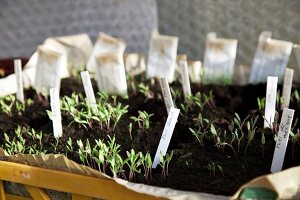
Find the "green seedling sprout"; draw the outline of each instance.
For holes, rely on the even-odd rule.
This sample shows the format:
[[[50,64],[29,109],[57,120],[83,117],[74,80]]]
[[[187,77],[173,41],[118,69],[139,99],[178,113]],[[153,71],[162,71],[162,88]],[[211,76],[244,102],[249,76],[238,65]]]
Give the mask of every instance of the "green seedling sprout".
[[[189,105],[187,104],[182,104],[181,102],[180,106],[181,110],[182,110],[184,115],[187,115],[189,110]]]
[[[248,148],[251,144],[251,142],[254,138],[256,131],[257,127],[256,126],[257,121],[259,116],[257,116],[253,119],[252,117],[250,121],[247,121],[247,132],[248,130],[247,139],[247,144],[245,148],[245,155],[247,154],[247,150]]]
[[[153,91],[152,93],[149,86],[144,84],[145,83],[140,83],[138,86],[138,91],[144,95],[146,99],[145,98],[145,102],[149,101],[147,100],[153,98],[154,96]]]
[[[51,145],[53,148],[53,152],[57,154],[59,154],[58,149],[59,139],[57,138],[54,139],[56,140],[54,144],[51,144]]]
[[[206,132],[202,132],[200,129],[196,129],[190,128],[189,129],[193,136],[195,136],[200,145],[200,146],[204,146],[203,139],[203,138],[206,134]]]
[[[3,113],[5,113],[9,116],[13,115],[12,114],[12,109],[14,104],[16,100],[14,95],[10,95],[0,98],[0,107]]]
[[[153,114],[154,113],[150,114],[149,114],[145,111],[138,111],[139,115],[138,117],[132,116],[129,118],[131,119],[135,122],[139,123],[138,124],[139,129],[145,130],[150,128],[150,118],[155,115]]]
[[[215,108],[216,107],[213,99],[214,98],[213,95],[212,90],[210,90],[208,95],[204,94],[203,93],[204,101],[203,105],[208,104],[209,107],[211,108]]]
[[[99,139],[100,140],[96,140],[96,144],[92,151],[93,157],[96,161],[98,165],[99,170],[101,171],[101,165],[102,167],[102,172],[104,173],[106,172],[106,168],[108,164],[107,162],[107,158],[109,153],[109,149],[107,145],[101,140]]]
[[[117,124],[123,115],[127,113],[128,112],[128,108],[129,106],[127,105],[123,107],[122,108],[122,104],[120,103],[118,103],[117,107],[114,108],[113,119],[114,123],[113,127],[113,131],[114,131]]]
[[[266,98],[265,97],[261,98],[257,97],[257,101],[258,109],[259,110],[262,112],[264,111],[265,106],[265,102]]]
[[[224,154],[224,150],[226,146],[230,147],[233,152],[235,157],[237,157],[237,154],[232,145],[233,144],[227,143],[227,137],[228,139],[227,133],[225,130],[223,134],[224,135],[223,139],[219,136],[217,136],[217,142],[215,146],[219,149],[219,152],[221,149]]]
[[[224,175],[224,174],[222,166],[213,162],[212,162],[208,164],[206,168],[207,168],[211,176],[215,176],[217,171],[218,170],[222,175],[223,177]]]
[[[149,152],[146,153],[145,156],[141,153],[143,152],[140,152],[140,156],[142,161],[144,162],[142,164],[144,169],[145,174],[144,172],[144,176],[147,182],[148,180],[149,182],[149,177],[150,175],[150,180],[152,180],[152,164],[153,164],[151,156]]]
[[[298,105],[300,101],[300,96],[298,90],[294,90],[294,91],[291,96],[291,99],[292,101],[297,103]]]
[[[244,137],[245,133],[244,134],[243,128],[247,120],[250,116],[249,115],[242,121],[240,117],[237,113],[235,113],[234,122],[235,125],[237,126],[240,133],[240,134],[239,136],[237,129],[236,131],[236,128],[234,132],[237,140],[237,145],[238,149],[237,152],[239,155],[240,151],[240,146],[241,142]]]
[[[179,89],[176,89],[170,88],[171,94],[172,97],[174,102],[176,102],[179,98],[180,100],[181,93]]]
[[[164,180],[166,179],[166,176],[168,176],[169,168],[169,164],[173,157],[174,151],[172,150],[170,154],[168,153],[167,152],[165,156],[164,157],[161,153],[160,156],[160,160],[159,164],[162,168],[162,170],[161,179]]]
[[[66,156],[68,156],[68,153],[72,153],[73,151],[73,141],[71,137],[68,137],[66,148],[65,152],[66,150]]]
[[[107,103],[108,99],[109,99],[109,95],[107,93],[103,92],[98,92],[97,94],[99,97],[99,102],[100,104],[104,104]]]
[[[141,169],[140,171],[139,167],[143,162],[141,158],[139,153],[135,153],[134,149],[131,149],[130,153],[129,151],[126,152],[127,156],[127,160],[126,158],[125,162],[129,169],[129,175],[128,180],[131,181],[134,177],[136,172],[137,173],[141,173]]]

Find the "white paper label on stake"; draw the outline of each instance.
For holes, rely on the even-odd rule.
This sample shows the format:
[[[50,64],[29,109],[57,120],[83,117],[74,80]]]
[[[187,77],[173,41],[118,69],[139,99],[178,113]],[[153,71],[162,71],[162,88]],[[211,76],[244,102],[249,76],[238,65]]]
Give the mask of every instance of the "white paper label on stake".
[[[283,104],[281,105],[281,109],[285,108],[284,107],[288,108],[289,107],[291,91],[292,89],[293,78],[294,70],[292,69],[286,68],[285,73],[283,87],[282,95],[283,99]]]
[[[92,85],[89,73],[88,71],[84,71],[79,74],[81,74],[81,78],[83,83],[84,89],[88,102],[93,105],[96,105],[96,101],[93,88]]]
[[[267,79],[266,99],[265,108],[265,113],[264,118],[265,116],[264,124],[264,128],[272,128],[273,126],[274,119],[275,115],[276,99],[277,91],[277,87],[278,77],[274,77],[268,76]]]
[[[165,124],[163,132],[154,158],[152,168],[156,168],[159,163],[161,153],[164,157],[165,156],[175,127],[180,110],[172,107],[170,110],[167,120]]]
[[[183,90],[185,98],[187,98],[192,95],[191,90],[190,82],[189,77],[189,73],[187,63],[186,61],[180,61],[181,74],[183,87]]]
[[[170,109],[174,106],[170,90],[167,78],[163,77],[164,78],[160,78],[160,85],[161,87],[164,100],[167,111],[169,114]]]
[[[23,84],[22,73],[22,69],[21,60],[19,59],[15,59],[14,62],[14,71],[16,76],[16,80],[17,88],[16,97],[20,102],[24,102],[24,97]]]
[[[50,91],[50,99],[51,107],[52,117],[51,115],[53,126],[53,131],[55,138],[58,138],[62,136],[62,126],[61,117],[60,104],[59,93],[59,89],[57,88],[51,88]]]
[[[284,108],[281,121],[280,123],[277,141],[276,144],[272,162],[271,171],[272,173],[277,172],[282,170],[283,163],[287,146],[288,140],[289,138],[289,134],[291,127],[294,114],[294,110],[286,108]]]

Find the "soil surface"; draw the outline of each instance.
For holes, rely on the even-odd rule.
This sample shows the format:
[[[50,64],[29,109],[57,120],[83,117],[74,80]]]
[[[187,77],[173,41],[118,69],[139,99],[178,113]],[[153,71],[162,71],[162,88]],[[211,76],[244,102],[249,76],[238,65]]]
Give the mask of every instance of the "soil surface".
[[[132,181],[163,187],[169,187],[175,189],[210,193],[224,195],[232,195],[243,184],[258,176],[270,173],[270,169],[275,145],[274,135],[276,131],[269,129],[263,129],[263,112],[258,110],[257,97],[261,98],[265,96],[266,85],[232,86],[219,86],[192,84],[192,92],[209,95],[212,90],[213,99],[202,107],[191,105],[186,114],[182,109],[169,146],[169,151],[174,149],[174,155],[169,166],[169,174],[166,180],[162,180],[160,167],[152,171],[152,180],[146,181],[142,174],[136,176]],[[26,108],[24,112],[20,113],[14,108],[11,116],[0,111],[0,131],[1,135],[0,142],[0,147],[4,148],[5,139],[2,133],[7,133],[9,136],[13,135],[15,129],[19,126],[28,127],[43,131],[44,135],[42,145],[47,149],[47,153],[61,153],[65,152],[66,143],[69,137],[75,141],[79,139],[84,141],[88,138],[92,145],[95,139],[108,139],[107,135],[115,135],[117,143],[121,145],[121,155],[125,155],[132,147],[135,151],[150,152],[153,159],[167,118],[167,113],[161,93],[160,87],[157,80],[151,81],[145,81],[142,76],[137,78],[129,85],[128,98],[117,97],[117,99],[109,98],[112,105],[116,99],[124,105],[129,105],[128,112],[121,119],[114,131],[101,130],[98,124],[93,124],[91,128],[86,128],[75,123],[70,124],[71,119],[63,113],[63,137],[59,138],[57,147],[53,148],[56,141],[52,134],[52,124],[45,110],[50,110],[49,100],[37,95],[33,89],[26,90],[25,97],[33,99],[34,103]],[[251,119],[258,115],[257,127],[254,138],[245,150],[247,143],[247,129],[246,124],[243,128],[245,135],[241,142],[239,150],[237,141],[231,142],[233,129],[232,122],[237,112],[242,120],[249,114]],[[216,139],[211,133],[210,126],[206,125],[200,130],[207,132],[203,139],[203,147],[192,134],[189,128],[198,128],[195,119],[200,114],[215,126],[221,140],[231,145],[218,146]],[[128,125],[133,122],[129,117],[138,115],[139,110],[155,114],[150,119],[150,128],[146,130],[139,129],[137,124],[133,123],[132,140],[130,139]],[[61,86],[61,96],[70,96],[73,92],[85,94],[80,80],[75,78],[62,79]],[[295,155],[299,155],[300,151],[298,140],[295,144],[289,141],[284,163],[284,169],[300,164],[300,157]],[[182,93],[181,84],[177,81],[169,86],[179,95],[172,95],[177,108],[181,108],[181,104],[187,104]],[[299,116],[300,107],[294,97],[289,108],[295,109],[294,122]],[[140,82],[150,86],[148,97],[137,89]],[[77,153],[69,153],[67,157],[81,164]],[[26,145],[38,144],[39,142],[27,139]],[[296,133],[300,122],[292,130]],[[95,95],[98,90],[93,80]],[[214,166],[215,170],[209,170],[209,166]],[[263,145],[261,137],[266,137]],[[79,148],[74,143],[74,149]]]

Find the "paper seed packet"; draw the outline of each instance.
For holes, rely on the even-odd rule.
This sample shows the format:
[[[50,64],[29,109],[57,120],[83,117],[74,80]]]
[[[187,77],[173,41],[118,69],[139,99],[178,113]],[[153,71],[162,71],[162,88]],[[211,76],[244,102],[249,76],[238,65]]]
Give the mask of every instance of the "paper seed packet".
[[[104,33],[100,32],[98,36],[97,40],[95,44],[92,52],[87,63],[87,70],[91,72],[95,72],[96,70],[97,63],[96,62],[96,57],[102,54],[110,53],[114,53],[117,52],[122,54],[122,56],[124,52],[126,47],[126,44],[124,40],[110,36]]]
[[[249,83],[252,84],[265,83],[267,80],[267,76],[274,76],[278,77],[278,82],[280,83],[282,82],[286,66],[287,66],[292,49],[293,43],[287,41],[277,40],[271,38],[272,34],[271,32],[262,32],[259,37],[258,45],[252,65],[250,74]]]
[[[233,80],[234,68],[236,56],[237,49],[237,45],[238,41],[236,39],[232,39],[218,38],[217,37],[216,33],[208,33],[206,40],[206,44],[204,57],[203,68],[203,84],[216,84],[223,85],[232,84]]]
[[[174,75],[176,64],[177,49],[178,43],[178,37],[169,36],[163,35],[161,35],[153,31],[150,43],[150,47],[149,51],[148,58],[146,73],[146,76],[149,80],[149,78],[158,77],[167,77],[168,81],[169,82],[173,82],[174,78]]]
[[[66,55],[60,53],[55,51],[50,50],[42,46],[39,46],[37,51],[38,55],[37,60],[37,64],[35,68],[35,81],[33,87],[36,89],[37,93],[40,93],[45,96],[48,96],[51,88],[60,88],[61,73],[62,73],[65,68],[66,70],[67,62]]]
[[[50,50],[59,52],[60,53],[66,55],[67,61],[67,70],[65,70],[69,72],[63,73],[61,78],[69,77],[70,74],[75,74],[82,70],[83,67],[85,66],[92,51],[93,46],[90,37],[86,34],[80,34],[76,35],[72,35],[60,37],[51,37],[46,39],[41,46],[42,46]],[[26,65],[25,68],[30,68],[33,67],[34,69],[37,63],[37,52],[35,52],[31,57],[29,61]]]
[[[96,66],[95,70],[96,79],[99,91],[108,93],[109,94],[127,95],[127,87],[125,69],[124,65],[123,54],[119,52],[114,52],[116,53],[112,53],[100,54],[100,55],[96,57]]]

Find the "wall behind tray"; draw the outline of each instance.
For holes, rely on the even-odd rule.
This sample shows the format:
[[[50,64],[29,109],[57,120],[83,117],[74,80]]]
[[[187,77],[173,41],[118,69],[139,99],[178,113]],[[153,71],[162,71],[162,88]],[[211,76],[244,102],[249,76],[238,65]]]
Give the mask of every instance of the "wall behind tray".
[[[300,44],[300,0],[157,0],[158,5],[159,27],[161,33],[175,35],[180,37],[179,44],[179,53],[186,53],[193,59],[203,59],[206,34],[211,31],[216,31],[220,37],[238,38],[239,42],[238,45],[237,64],[251,64],[255,51],[259,34],[265,30],[273,31],[273,38],[291,41]],[[292,52],[291,60],[291,64],[295,64],[295,54]]]
[[[75,34],[87,32],[94,42],[100,31],[125,39],[128,43],[127,52],[147,52],[151,33],[152,30],[158,28],[156,4],[156,0],[54,0],[0,0],[0,58],[13,57],[30,57],[35,50],[37,45],[42,43],[48,37]]]

